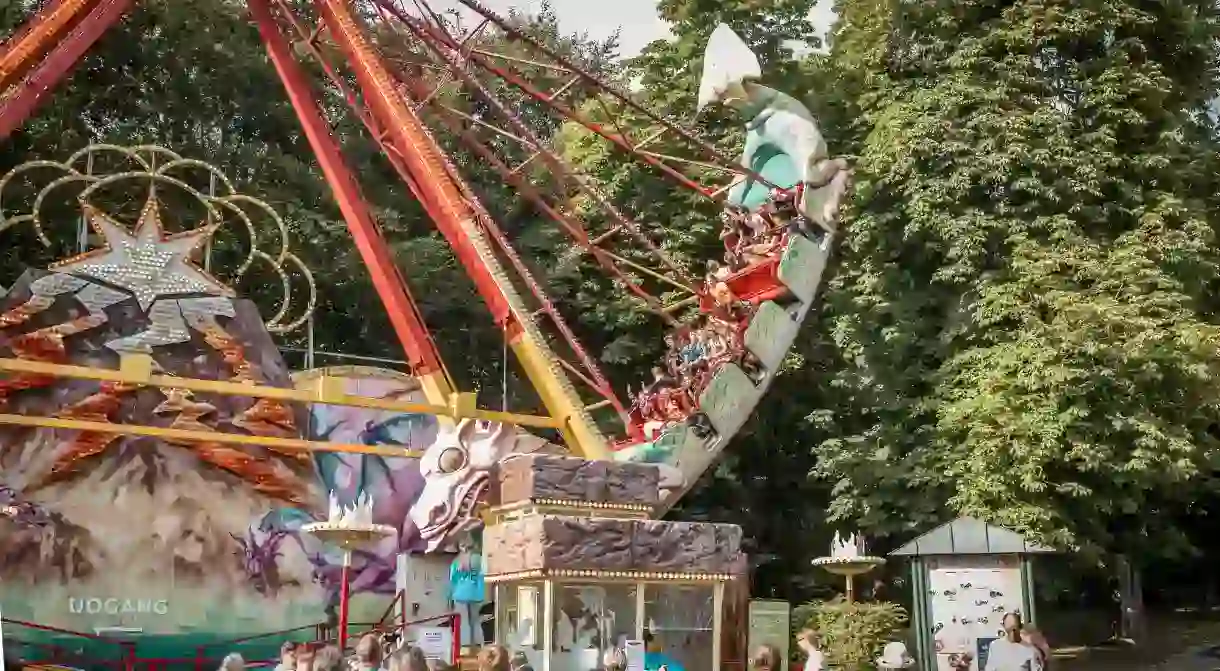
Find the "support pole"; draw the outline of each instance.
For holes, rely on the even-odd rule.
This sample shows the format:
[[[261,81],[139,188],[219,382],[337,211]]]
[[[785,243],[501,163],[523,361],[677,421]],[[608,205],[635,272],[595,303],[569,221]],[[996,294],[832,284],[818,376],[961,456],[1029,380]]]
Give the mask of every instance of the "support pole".
[[[460,189],[447,174],[445,156],[424,124],[404,101],[347,0],[314,0],[314,4],[327,28],[333,44],[344,54],[360,87],[367,108],[387,136],[387,143],[397,152],[436,225],[475,284],[497,323],[509,332],[509,343],[550,415],[564,423],[560,430],[568,446],[579,455],[591,459],[609,458],[610,444],[585,408],[585,404],[562,371],[543,333],[538,328],[477,224],[476,218]]]
[[[412,374],[421,381],[428,402],[447,405],[456,389],[443,367],[439,354],[405,282],[390,253],[384,238],[359,190],[356,179],[344,159],[320,110],[303,71],[292,55],[292,50],[275,18],[268,0],[247,0],[247,5],[269,54],[355,242],[412,368]]]
[[[352,551],[344,548],[341,578],[339,611],[339,630],[337,635],[339,651],[346,655],[346,646],[348,637],[350,572],[352,557]]]

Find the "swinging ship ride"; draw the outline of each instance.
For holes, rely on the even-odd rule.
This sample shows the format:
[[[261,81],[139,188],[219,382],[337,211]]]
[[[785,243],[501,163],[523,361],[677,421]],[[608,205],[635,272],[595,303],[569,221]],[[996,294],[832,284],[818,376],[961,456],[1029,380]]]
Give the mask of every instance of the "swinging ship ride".
[[[26,227],[61,257],[47,268],[27,270],[0,300],[0,456],[5,504],[0,590],[7,642],[27,654],[85,666],[60,640],[78,630],[83,647],[114,644],[124,665],[172,665],[138,653],[153,640],[212,633],[209,651],[195,638],[195,668],[218,655],[216,638],[314,621],[333,593],[343,593],[340,639],[348,632],[346,593],[393,596],[402,622],[420,615],[425,596],[403,592],[403,558],[449,557],[459,538],[481,527],[484,571],[494,593],[496,639],[543,671],[595,668],[604,652],[652,640],[677,669],[720,669],[744,653],[719,632],[731,604],[725,586],[744,578],[737,526],[659,520],[715,460],[761,401],[812,307],[838,233],[836,215],[851,185],[847,163],[830,155],[815,119],[798,99],[765,86],[757,59],[730,29],[720,26],[708,42],[697,105],[726,104],[745,122],[745,150],[732,158],[473,0],[458,0],[479,22],[468,31],[421,0],[410,11],[398,0],[244,0],[405,353],[410,375],[356,367],[289,372],[271,336],[309,325],[316,304],[313,274],[292,248],[288,226],[271,205],[239,191],[219,169],[161,147],[97,145],[16,167],[0,181],[0,233]],[[530,413],[485,410],[451,379],[314,93],[323,87],[344,99],[460,261],[541,403]],[[667,329],[665,354],[638,392],[621,397],[546,294],[547,280],[526,262],[443,147],[451,145],[482,163],[573,243],[573,256],[601,271]],[[635,217],[522,120],[527,106],[546,112],[712,206],[725,248],[700,269],[676,260],[654,242],[657,225]],[[132,8],[133,0],[48,0],[0,48],[0,142],[21,127],[96,41]],[[308,532],[323,527],[328,507],[377,531],[340,562]],[[53,239],[65,217],[82,229],[68,242]],[[455,90],[480,104],[476,114],[451,103]],[[267,318],[268,285],[283,292]],[[661,142],[688,153],[652,150]]]

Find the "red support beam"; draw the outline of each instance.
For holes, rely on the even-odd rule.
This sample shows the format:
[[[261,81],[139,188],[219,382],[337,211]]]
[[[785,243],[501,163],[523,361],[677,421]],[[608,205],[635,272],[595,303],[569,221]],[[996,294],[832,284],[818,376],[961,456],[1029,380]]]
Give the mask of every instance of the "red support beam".
[[[323,117],[303,71],[294,58],[291,46],[275,19],[269,0],[247,0],[247,6],[257,26],[270,58],[278,73],[365,264],[369,270],[375,287],[389,314],[390,319],[415,375],[421,376],[444,371],[439,354],[405,282],[389,251],[385,240],[360,192],[356,179],[344,159]]]
[[[25,23],[0,45],[0,92],[20,81],[28,72],[35,65],[85,16],[93,10],[98,0],[49,0],[42,5]]]
[[[699,291],[697,282],[655,244],[637,224],[625,216],[604,194],[571,171],[559,156],[545,146],[545,141],[532,132],[516,115],[475,77],[464,70],[464,64],[455,58],[456,49],[452,37],[437,29],[420,26],[410,21],[402,21],[403,25],[420,40],[429,51],[487,103],[525,143],[537,149],[538,154],[552,172],[593,199],[616,223],[632,233],[645,248],[674,274],[675,278],[672,282],[695,293]],[[539,99],[561,112],[564,108],[559,102]],[[478,55],[472,54],[472,60],[480,63]],[[531,89],[525,91],[533,95],[538,89]]]
[[[22,83],[15,85],[16,93],[0,104],[0,140],[7,139],[9,135],[23,124],[81,60],[85,54],[107,30],[120,21],[132,4],[132,0],[103,0],[94,5],[89,14],[82,18],[68,35],[52,47],[46,57]],[[15,50],[7,55],[15,55]]]
[[[397,149],[409,172],[416,178],[415,182],[435,207],[429,208],[434,222],[451,246],[487,304],[496,322],[510,331],[509,336],[514,337],[521,328],[513,317],[511,307],[498,282],[480,256],[479,252],[463,228],[474,223],[474,218],[463,196],[449,178],[441,162],[439,149],[414,112],[406,106],[393,88],[393,84],[367,45],[359,38],[360,30],[345,3],[338,4],[336,0],[315,0],[315,4],[334,42],[350,64],[364,96],[365,104],[380,126],[389,132],[388,142]]]
[[[628,413],[595,361],[589,355],[519,256],[489,214],[482,210],[473,192],[452,166],[448,166],[451,177],[467,197],[481,227],[507,258],[514,269],[542,306],[533,316],[548,315],[551,322],[588,372],[594,383],[591,387],[618,411],[625,424],[629,423]],[[388,133],[379,128],[369,112],[340,76],[335,66],[311,41],[322,31],[320,27],[311,31],[285,6],[285,0],[274,0],[280,12],[292,26],[296,39],[313,56],[332,83],[344,97],[350,107],[385,153],[387,159],[417,197],[423,202],[413,177],[404,165],[400,152],[386,141]],[[399,85],[412,91],[414,95],[403,94],[407,103],[419,107],[413,95],[427,96],[420,81],[403,78],[401,73],[395,72],[391,74]],[[469,131],[453,124],[457,120],[442,115],[447,128],[466,141],[472,137]],[[479,154],[498,168],[508,168],[492,153]],[[491,151],[476,141],[469,146],[474,150]],[[548,207],[544,199],[535,203],[544,208]],[[517,183],[525,182],[523,177],[517,175]],[[526,182],[521,187],[532,190]],[[540,200],[538,191],[531,191]]]

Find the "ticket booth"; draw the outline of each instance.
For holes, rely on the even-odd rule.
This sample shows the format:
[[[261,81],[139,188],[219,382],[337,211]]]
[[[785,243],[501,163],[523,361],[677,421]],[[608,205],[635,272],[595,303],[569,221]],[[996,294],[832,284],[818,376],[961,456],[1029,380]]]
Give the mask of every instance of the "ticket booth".
[[[586,461],[571,457],[532,455],[505,463],[499,476],[500,498],[483,533],[488,583],[492,584],[496,606],[495,639],[515,656],[524,657],[536,671],[592,671],[601,667],[603,654],[615,648],[625,651],[631,668],[652,668],[664,663],[671,671],[718,671],[721,667],[721,634],[726,584],[744,568],[740,528],[734,525],[651,520],[649,516],[658,501],[656,468],[649,465]]]

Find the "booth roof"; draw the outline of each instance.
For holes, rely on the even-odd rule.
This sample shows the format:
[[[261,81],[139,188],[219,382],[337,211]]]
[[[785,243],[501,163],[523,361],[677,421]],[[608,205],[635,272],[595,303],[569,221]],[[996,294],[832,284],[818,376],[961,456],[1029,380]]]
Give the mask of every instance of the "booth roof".
[[[892,552],[890,556],[971,555],[997,554],[1042,554],[1055,552],[1055,550],[1030,542],[1021,534],[968,517],[964,517],[942,525],[918,537]]]

